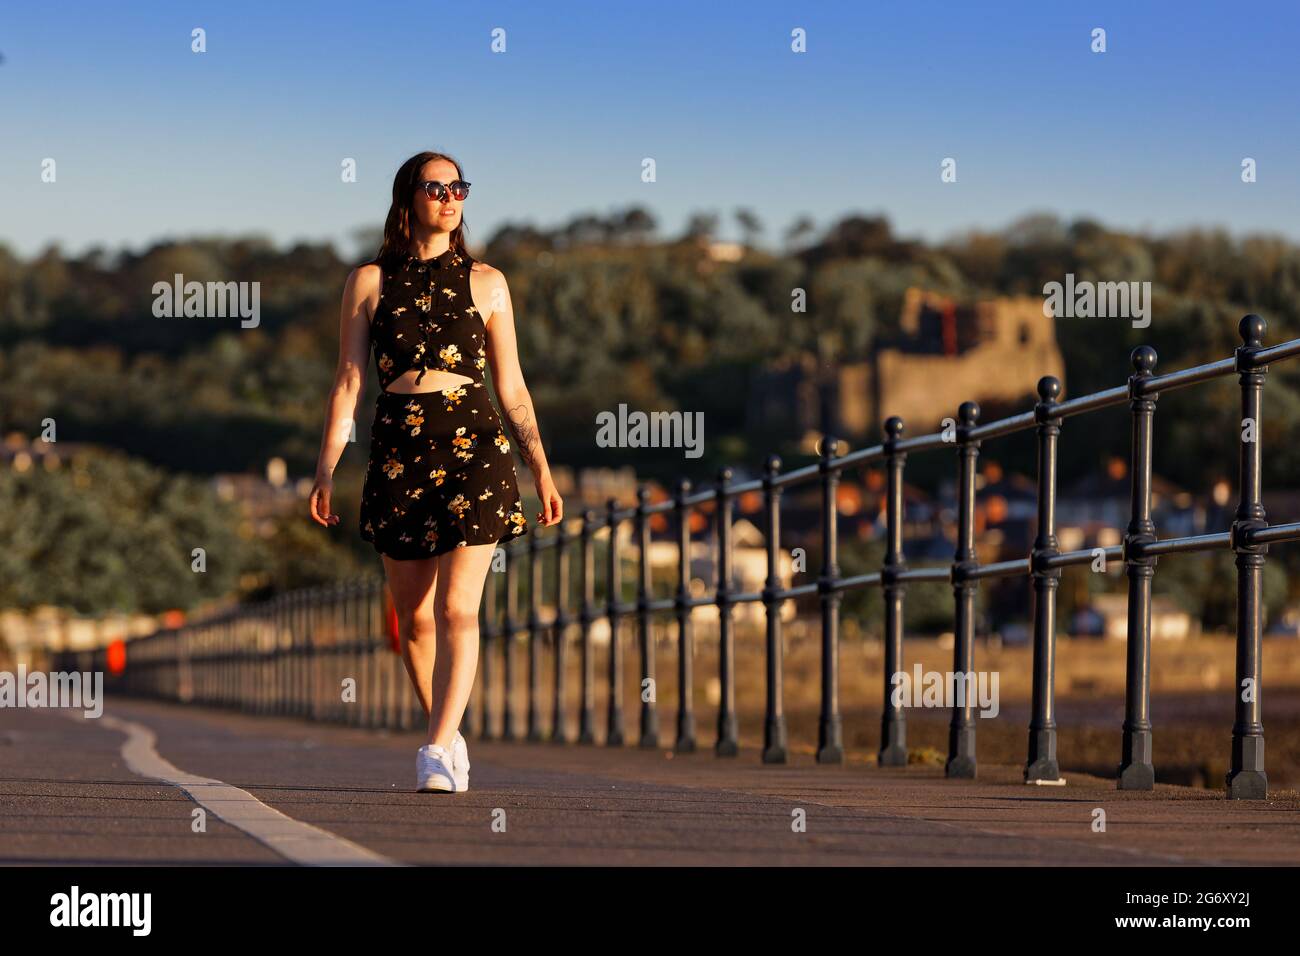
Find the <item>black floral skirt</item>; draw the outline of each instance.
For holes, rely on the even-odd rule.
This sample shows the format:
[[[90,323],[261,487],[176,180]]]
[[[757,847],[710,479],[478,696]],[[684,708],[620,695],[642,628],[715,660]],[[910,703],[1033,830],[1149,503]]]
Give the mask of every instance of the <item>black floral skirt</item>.
[[[416,394],[381,393],[377,402],[360,510],[360,534],[382,554],[397,559],[429,558],[459,547],[506,541],[527,532],[509,441],[483,382],[469,382],[439,391]]]

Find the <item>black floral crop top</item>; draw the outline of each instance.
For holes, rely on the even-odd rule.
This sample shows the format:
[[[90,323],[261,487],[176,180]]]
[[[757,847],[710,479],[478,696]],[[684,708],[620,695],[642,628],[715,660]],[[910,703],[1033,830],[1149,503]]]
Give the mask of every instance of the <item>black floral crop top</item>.
[[[383,390],[410,369],[420,369],[417,384],[426,371],[437,370],[465,375],[475,382],[483,381],[486,364],[486,327],[473,302],[470,286],[470,269],[475,260],[467,254],[450,248],[436,258],[423,260],[405,253],[379,263],[383,276],[380,298],[371,327],[371,338],[379,381]]]

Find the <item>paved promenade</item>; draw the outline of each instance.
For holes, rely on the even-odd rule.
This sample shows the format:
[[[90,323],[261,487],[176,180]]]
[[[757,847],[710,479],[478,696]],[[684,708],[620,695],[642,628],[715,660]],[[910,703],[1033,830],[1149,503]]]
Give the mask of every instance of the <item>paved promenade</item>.
[[[631,865],[802,864],[1068,864],[1105,866],[1187,864],[1300,864],[1300,798],[1292,791],[1260,803],[1224,801],[1220,792],[1159,785],[1151,794],[1118,793],[1110,781],[1068,773],[1065,787],[1029,787],[1020,783],[1019,768],[983,766],[978,782],[946,781],[938,768],[821,767],[801,756],[785,767],[765,767],[751,750],[734,759],[641,750],[470,741],[472,790],[460,795],[417,794],[411,791],[417,734],[368,731],[153,702],[109,698],[101,720],[50,710],[0,710],[0,864],[627,864]],[[1098,807],[1105,812],[1105,832],[1093,831]]]

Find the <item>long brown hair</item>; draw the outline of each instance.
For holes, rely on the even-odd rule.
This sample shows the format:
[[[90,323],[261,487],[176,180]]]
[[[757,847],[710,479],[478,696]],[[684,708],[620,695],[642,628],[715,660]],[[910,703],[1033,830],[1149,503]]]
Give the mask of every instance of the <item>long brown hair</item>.
[[[444,160],[456,166],[458,178],[465,178],[460,163],[447,154],[431,151],[425,151],[413,155],[400,166],[395,175],[392,190],[392,203],[386,218],[381,246],[372,262],[379,262],[390,257],[408,254],[411,238],[410,225],[417,184],[421,181],[420,172],[425,164],[431,161]],[[465,245],[465,224],[463,212],[460,221],[450,235],[450,247],[459,254],[468,255]]]

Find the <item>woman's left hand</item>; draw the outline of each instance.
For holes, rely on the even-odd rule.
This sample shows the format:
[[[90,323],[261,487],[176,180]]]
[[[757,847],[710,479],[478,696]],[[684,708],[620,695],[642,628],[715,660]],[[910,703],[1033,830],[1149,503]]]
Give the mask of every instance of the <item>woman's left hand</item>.
[[[538,514],[538,521],[544,526],[550,526],[561,521],[563,517],[563,502],[549,473],[537,478],[535,484],[537,495],[542,504],[543,508]]]

